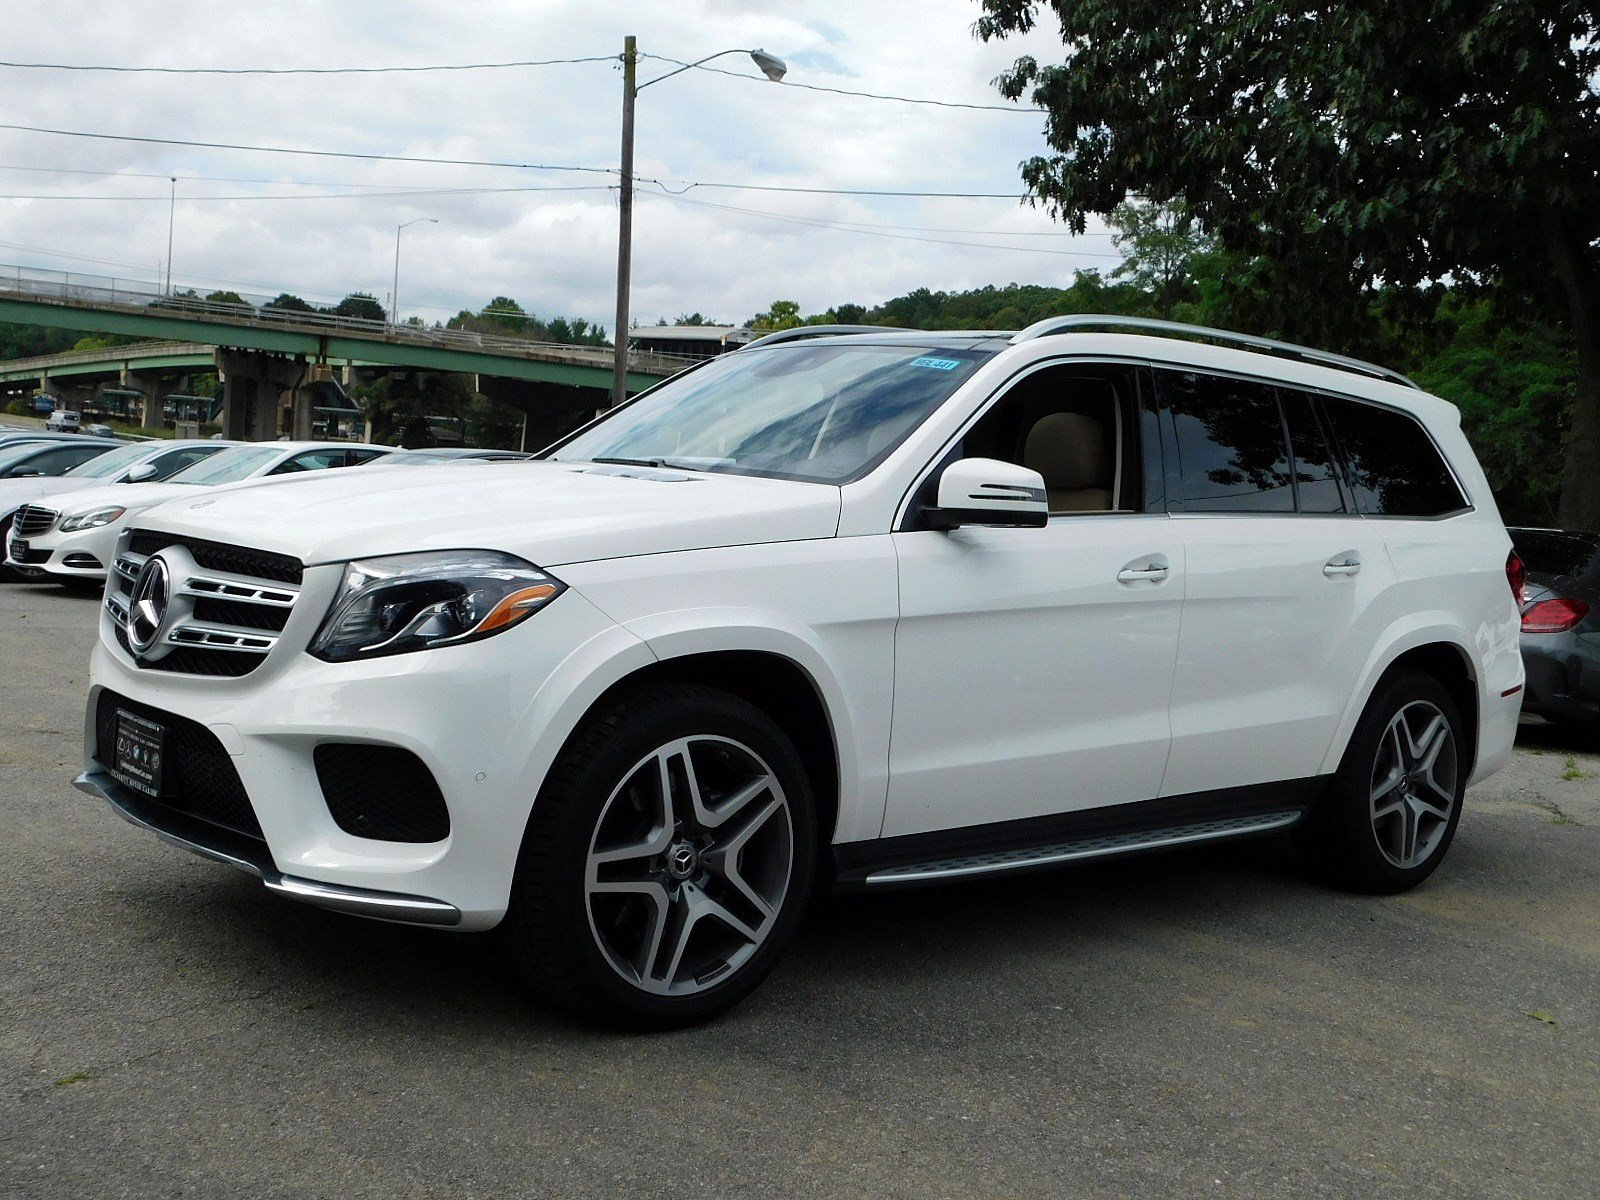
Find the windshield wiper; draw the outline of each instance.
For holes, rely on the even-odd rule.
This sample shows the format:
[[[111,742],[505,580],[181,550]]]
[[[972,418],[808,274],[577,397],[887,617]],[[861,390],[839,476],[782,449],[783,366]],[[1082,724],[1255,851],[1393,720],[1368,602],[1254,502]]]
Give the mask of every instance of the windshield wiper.
[[[630,466],[657,469],[669,469],[705,472],[711,469],[702,464],[692,464],[679,460],[662,457],[646,458],[611,457],[597,457],[586,461],[601,464]]]

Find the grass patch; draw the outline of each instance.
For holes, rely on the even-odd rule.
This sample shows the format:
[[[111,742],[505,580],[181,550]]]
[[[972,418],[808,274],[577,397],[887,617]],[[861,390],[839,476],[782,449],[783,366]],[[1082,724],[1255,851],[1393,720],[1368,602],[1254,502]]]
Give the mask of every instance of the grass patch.
[[[54,1081],[54,1086],[59,1087],[67,1086],[81,1082],[91,1078],[87,1072],[77,1072],[59,1078]]]
[[[1565,781],[1575,781],[1594,777],[1595,773],[1579,767],[1575,756],[1568,756],[1565,761],[1564,769],[1560,778]]]

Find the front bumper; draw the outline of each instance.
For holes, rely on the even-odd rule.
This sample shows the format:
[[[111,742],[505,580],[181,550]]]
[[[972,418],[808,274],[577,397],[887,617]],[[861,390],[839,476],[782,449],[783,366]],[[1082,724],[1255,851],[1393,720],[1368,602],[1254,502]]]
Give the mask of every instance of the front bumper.
[[[12,538],[6,549],[6,566],[27,578],[37,579],[47,577],[63,580],[80,580],[86,583],[102,583],[106,579],[110,562],[123,526],[123,518],[109,525],[67,533],[55,528],[35,538],[26,540],[26,558],[21,560],[14,559],[12,545],[22,539]]]
[[[117,643],[115,627],[102,609],[100,638],[93,655],[85,732],[85,778],[125,816],[192,850],[250,870],[274,890],[317,904],[392,920],[410,920],[416,900],[456,914],[454,929],[481,930],[497,924],[506,910],[527,819],[546,773],[579,718],[610,679],[605,663],[627,672],[654,660],[646,647],[572,590],[523,625],[481,642],[355,663],[328,664],[303,653],[341,577],[339,568],[308,568],[303,591],[276,647],[253,672],[238,678],[216,678],[143,668]],[[163,714],[203,726],[224,751],[260,828],[261,839],[245,838],[242,850],[228,833],[202,821],[194,830],[177,814],[126,793],[106,794],[107,764],[98,761],[97,705],[106,691]],[[339,826],[324,797],[315,761],[316,747],[328,743],[361,743],[409,750],[431,773],[449,812],[449,834],[436,842],[400,842],[361,837]]]
[[[107,801],[117,813],[132,824],[149,831],[176,846],[256,875],[271,892],[320,907],[378,919],[414,924],[453,926],[461,922],[461,912],[448,903],[423,897],[336,885],[281,874],[257,842],[153,804],[103,770],[90,770],[73,780],[79,790]]]

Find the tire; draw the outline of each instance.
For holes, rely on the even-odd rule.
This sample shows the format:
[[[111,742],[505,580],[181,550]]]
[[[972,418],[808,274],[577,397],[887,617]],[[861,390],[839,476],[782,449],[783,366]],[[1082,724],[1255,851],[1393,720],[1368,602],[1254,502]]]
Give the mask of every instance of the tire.
[[[696,683],[647,685],[586,722],[564,748],[534,804],[518,861],[509,910],[501,928],[514,966],[538,994],[585,1020],[634,1030],[675,1028],[705,1020],[737,1004],[768,975],[806,908],[816,868],[816,810],[806,771],[790,740],[764,713],[742,700]]]
[[[1318,874],[1334,886],[1367,894],[1393,894],[1412,889],[1430,876],[1443,859],[1458,827],[1470,765],[1464,759],[1465,744],[1459,712],[1445,689],[1433,677],[1399,669],[1381,681],[1353,733],[1340,766],[1322,798],[1295,831],[1296,846]]]

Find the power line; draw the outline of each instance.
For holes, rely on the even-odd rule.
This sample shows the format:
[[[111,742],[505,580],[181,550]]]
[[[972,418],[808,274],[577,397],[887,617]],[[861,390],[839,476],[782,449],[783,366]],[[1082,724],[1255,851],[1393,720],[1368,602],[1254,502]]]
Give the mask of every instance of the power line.
[[[776,82],[778,86],[889,102],[954,109],[1032,114],[1044,114],[1047,110],[1038,108],[950,101],[853,90],[784,79],[770,82],[765,75],[758,76],[707,65],[686,62],[665,56],[641,52],[637,56],[673,64],[681,68],[691,68],[744,80],[763,83]]]
[[[889,232],[883,229],[857,228],[821,219],[776,213],[691,199],[687,196],[661,193],[660,198],[710,209],[753,216],[821,229],[924,243],[993,250],[1013,251],[1019,253],[1098,258],[1121,261],[1121,255],[1102,251],[1063,250],[929,237],[908,233]],[[985,231],[969,231],[976,236],[982,236]],[[645,192],[645,197],[657,194]]]
[[[605,191],[613,190],[611,184],[506,187],[502,188],[409,189],[398,191],[328,193],[316,194],[222,194],[178,195],[177,203],[340,200],[390,198],[417,199],[470,195]],[[32,194],[0,194],[0,200],[53,200],[98,202],[149,201],[170,202],[167,194],[111,194],[36,193]]]
[[[606,168],[490,160],[459,159],[270,146],[64,130],[0,122],[0,129],[85,139],[289,155],[371,161],[386,161],[443,165],[619,175],[617,168]]]
[[[612,54],[571,58],[451,64],[436,64],[363,67],[230,68],[218,67],[171,67],[0,61],[0,68],[34,70],[136,74],[247,76],[350,75],[446,72],[524,68],[617,61],[619,56]]]

